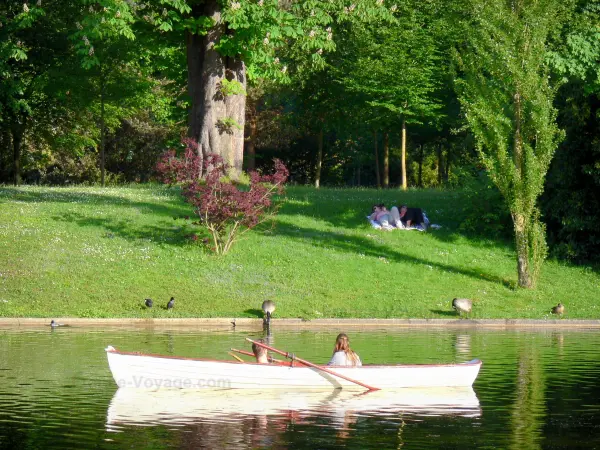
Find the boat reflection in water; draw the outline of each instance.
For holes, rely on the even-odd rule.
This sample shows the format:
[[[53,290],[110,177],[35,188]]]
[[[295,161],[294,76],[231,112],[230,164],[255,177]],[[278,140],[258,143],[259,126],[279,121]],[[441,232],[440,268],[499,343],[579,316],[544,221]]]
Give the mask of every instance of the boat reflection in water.
[[[164,389],[155,391],[121,388],[114,395],[107,412],[107,430],[119,431],[120,426],[134,425],[143,426],[166,425],[181,426],[203,422],[226,422],[245,419],[255,416],[264,420],[269,416],[288,417],[291,421],[310,416],[328,416],[336,426],[344,427],[350,416],[437,416],[450,415],[466,417],[479,417],[481,413],[479,401],[473,389],[469,387],[456,388],[410,388],[360,393],[339,389],[328,391],[290,391],[238,390],[232,389],[216,390],[170,390]]]

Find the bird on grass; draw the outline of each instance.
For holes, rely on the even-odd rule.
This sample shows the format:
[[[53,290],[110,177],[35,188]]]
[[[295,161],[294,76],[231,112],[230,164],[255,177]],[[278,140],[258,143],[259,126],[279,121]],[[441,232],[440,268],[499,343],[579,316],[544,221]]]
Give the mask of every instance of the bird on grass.
[[[175,301],[174,297],[171,297],[171,298],[167,304],[167,310],[169,310],[173,308],[174,307],[174,303]]]
[[[565,311],[564,305],[561,304],[563,303],[558,303],[558,305],[553,307],[551,311],[552,314],[555,314],[561,316]]]
[[[471,313],[472,307],[472,301],[468,299],[464,298],[454,298],[452,302],[452,307],[457,311],[460,316],[463,313],[467,314]]]
[[[146,300],[145,298],[145,306],[149,308],[153,307],[153,300],[151,298],[147,298]]]
[[[264,318],[263,319],[263,324],[268,325],[266,326],[270,325],[270,322],[272,314],[275,310],[275,303],[271,300],[265,300],[262,304],[262,310],[266,317]]]

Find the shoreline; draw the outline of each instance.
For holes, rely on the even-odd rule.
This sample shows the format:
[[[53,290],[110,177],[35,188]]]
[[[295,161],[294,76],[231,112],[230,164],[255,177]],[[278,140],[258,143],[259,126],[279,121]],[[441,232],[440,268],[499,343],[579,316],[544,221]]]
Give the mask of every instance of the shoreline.
[[[345,318],[341,319],[316,319],[312,320],[294,319],[272,319],[272,326],[278,328],[298,328],[305,329],[337,326],[344,327],[372,327],[387,328],[420,327],[471,328],[600,328],[600,320],[586,319],[577,320],[571,319],[551,319],[547,320],[527,319],[358,319]],[[136,327],[204,327],[208,328],[223,327],[234,329],[231,318],[78,318],[61,317],[53,319],[58,323],[65,324],[65,328],[76,327],[115,327],[119,326]],[[22,328],[49,326],[50,318],[0,318],[0,328]],[[235,329],[262,329],[263,324],[261,318],[237,318],[235,322]]]

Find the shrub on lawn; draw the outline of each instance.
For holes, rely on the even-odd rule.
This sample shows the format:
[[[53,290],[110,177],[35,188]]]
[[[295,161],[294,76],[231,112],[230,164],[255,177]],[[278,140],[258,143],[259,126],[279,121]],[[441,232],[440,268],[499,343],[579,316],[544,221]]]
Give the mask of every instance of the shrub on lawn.
[[[245,187],[227,178],[229,167],[220,156],[212,154],[203,159],[195,153],[196,143],[192,140],[184,140],[186,150],[183,158],[178,158],[174,151],[169,151],[160,158],[157,169],[163,182],[171,184],[180,183],[182,187],[182,193],[188,203],[193,205],[195,213],[200,217],[200,223],[211,233],[213,244],[213,251],[218,254],[225,254],[244,233],[273,217],[280,204],[273,201],[274,194],[283,194],[285,181],[290,173],[280,160],[275,160],[275,172],[271,175],[261,175],[255,171],[250,173],[249,185]]]

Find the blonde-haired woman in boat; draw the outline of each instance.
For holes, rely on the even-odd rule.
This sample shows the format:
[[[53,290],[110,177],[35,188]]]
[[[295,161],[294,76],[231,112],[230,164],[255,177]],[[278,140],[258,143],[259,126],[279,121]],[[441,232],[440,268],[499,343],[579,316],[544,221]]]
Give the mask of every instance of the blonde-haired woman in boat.
[[[359,357],[355,352],[351,350],[349,343],[349,337],[344,333],[342,333],[337,336],[333,354],[331,359],[328,363],[328,365],[345,366],[362,366],[362,363]]]

